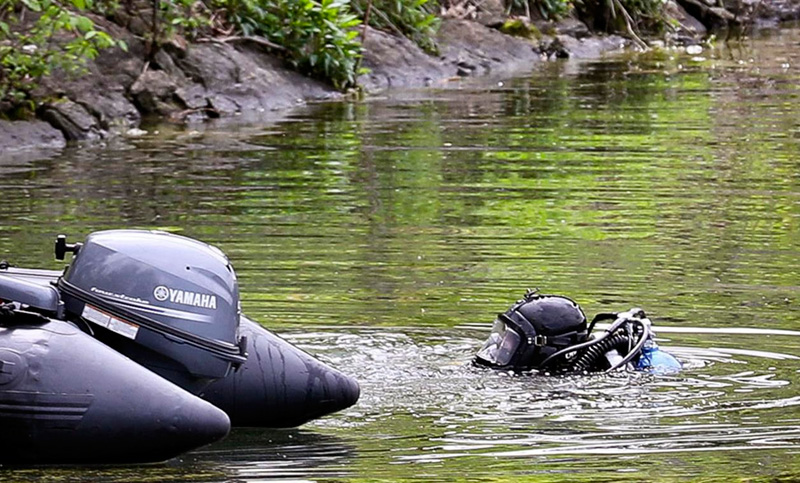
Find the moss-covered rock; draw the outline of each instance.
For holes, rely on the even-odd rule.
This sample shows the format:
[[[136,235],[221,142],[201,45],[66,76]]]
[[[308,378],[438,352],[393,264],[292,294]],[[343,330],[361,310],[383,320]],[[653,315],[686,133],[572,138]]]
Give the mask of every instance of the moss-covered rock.
[[[529,23],[525,19],[519,18],[508,18],[499,29],[503,33],[514,36],[519,37],[537,40],[543,37],[539,29]]]

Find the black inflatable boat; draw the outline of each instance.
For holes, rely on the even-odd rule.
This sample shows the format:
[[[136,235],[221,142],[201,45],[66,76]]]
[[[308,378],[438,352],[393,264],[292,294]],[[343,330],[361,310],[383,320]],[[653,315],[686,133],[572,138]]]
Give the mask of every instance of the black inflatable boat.
[[[55,249],[58,260],[71,251],[74,258],[64,272],[15,268],[0,264],[0,426],[11,430],[0,444],[0,463],[104,463],[161,461],[224,437],[231,426],[292,427],[353,405],[360,395],[356,381],[287,342],[241,314],[236,274],[224,254],[214,247],[195,240],[162,232],[133,230],[114,230],[92,233],[83,243],[69,244],[59,235]]]

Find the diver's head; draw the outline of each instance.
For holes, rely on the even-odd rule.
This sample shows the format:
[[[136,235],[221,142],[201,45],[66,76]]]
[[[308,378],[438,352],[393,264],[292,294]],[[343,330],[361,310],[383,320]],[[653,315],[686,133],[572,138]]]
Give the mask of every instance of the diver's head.
[[[525,297],[495,319],[491,335],[476,356],[475,363],[499,369],[520,370],[537,369],[548,356],[562,349],[586,341],[588,334],[586,317],[578,304],[566,297],[555,295],[542,295],[529,291]]]

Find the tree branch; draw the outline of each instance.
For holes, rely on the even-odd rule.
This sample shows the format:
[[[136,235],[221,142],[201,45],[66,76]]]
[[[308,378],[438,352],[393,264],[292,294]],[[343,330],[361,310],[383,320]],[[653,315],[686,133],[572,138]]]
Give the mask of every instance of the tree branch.
[[[224,44],[232,42],[251,42],[279,51],[286,51],[286,48],[277,44],[271,42],[264,38],[255,36],[227,36],[229,37],[209,38],[196,39],[197,42],[214,43]]]

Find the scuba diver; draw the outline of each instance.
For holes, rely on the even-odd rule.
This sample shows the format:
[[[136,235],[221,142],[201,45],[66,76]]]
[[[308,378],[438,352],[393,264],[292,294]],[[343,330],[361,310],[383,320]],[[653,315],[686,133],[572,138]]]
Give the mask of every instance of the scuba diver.
[[[642,309],[633,308],[626,312],[597,314],[588,326],[586,317],[577,303],[567,297],[556,295],[545,295],[529,290],[524,297],[495,319],[491,335],[477,354],[474,360],[475,364],[502,370],[523,371],[535,370],[541,373],[558,374],[597,372],[609,372],[622,368],[629,368],[656,373],[672,373],[681,370],[681,363],[671,355],[659,349],[655,341],[651,323]],[[610,324],[603,332],[593,333],[596,324],[607,320]]]

